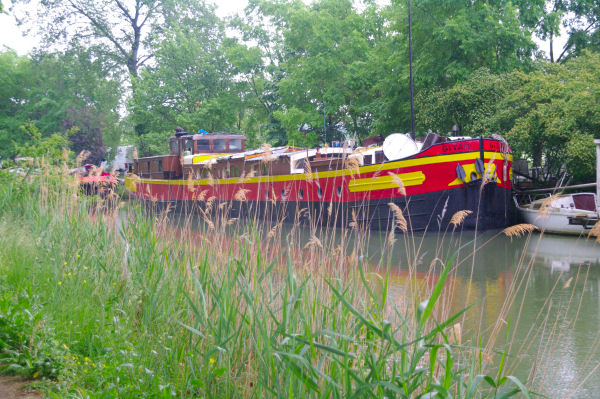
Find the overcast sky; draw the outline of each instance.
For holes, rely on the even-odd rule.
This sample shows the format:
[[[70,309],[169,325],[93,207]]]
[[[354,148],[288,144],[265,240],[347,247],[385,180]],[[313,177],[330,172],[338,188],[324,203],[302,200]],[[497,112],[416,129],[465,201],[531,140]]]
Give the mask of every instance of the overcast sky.
[[[20,55],[25,55],[35,47],[38,43],[34,37],[24,37],[22,34],[22,29],[18,27],[15,18],[10,14],[11,0],[2,0],[5,12],[8,11],[8,13],[0,14],[0,49],[3,50],[7,47],[14,49]],[[247,0],[212,0],[217,6],[217,13],[220,17],[229,16],[237,13],[243,11],[247,4]],[[29,6],[36,7],[36,1],[32,1]]]

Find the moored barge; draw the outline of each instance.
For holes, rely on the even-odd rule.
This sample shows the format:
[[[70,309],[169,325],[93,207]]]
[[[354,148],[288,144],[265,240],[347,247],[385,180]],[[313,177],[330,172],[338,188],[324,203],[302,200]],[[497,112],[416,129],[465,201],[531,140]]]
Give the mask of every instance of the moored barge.
[[[361,148],[335,142],[328,146],[310,149],[287,146],[246,150],[244,135],[213,133],[190,134],[177,132],[169,140],[169,154],[135,159],[134,173],[126,176],[125,186],[133,196],[150,203],[171,204],[190,209],[211,204],[211,209],[227,209],[228,217],[262,217],[266,214],[277,215],[282,219],[387,229],[396,224],[393,204],[398,206],[406,220],[407,229],[414,231],[447,229],[452,215],[461,210],[469,211],[462,228],[483,230],[506,227],[509,222],[511,196],[512,154],[506,142],[500,137],[444,137],[430,132],[421,143],[406,134],[392,134],[384,140],[381,136],[365,140]]]

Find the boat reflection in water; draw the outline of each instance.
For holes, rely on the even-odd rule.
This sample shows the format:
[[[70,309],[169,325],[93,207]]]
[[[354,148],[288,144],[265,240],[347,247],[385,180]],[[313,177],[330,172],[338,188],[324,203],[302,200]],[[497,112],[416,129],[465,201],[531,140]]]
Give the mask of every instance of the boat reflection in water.
[[[568,237],[543,234],[533,235],[530,243],[526,248],[526,254],[529,259],[533,259],[536,263],[550,268],[551,272],[569,272],[572,266],[591,265],[600,264],[600,244],[596,243],[593,237],[589,239],[584,237]]]

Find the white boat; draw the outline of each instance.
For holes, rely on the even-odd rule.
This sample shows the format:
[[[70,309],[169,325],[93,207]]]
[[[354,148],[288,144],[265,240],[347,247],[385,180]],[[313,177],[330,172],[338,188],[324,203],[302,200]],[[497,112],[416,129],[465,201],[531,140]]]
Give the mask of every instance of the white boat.
[[[521,204],[515,199],[515,203],[518,210],[525,223],[533,224],[538,227],[540,231],[550,233],[576,235],[587,234],[598,221],[599,217],[597,202],[595,193],[578,193],[574,194],[564,194],[554,195],[533,201],[526,204]]]

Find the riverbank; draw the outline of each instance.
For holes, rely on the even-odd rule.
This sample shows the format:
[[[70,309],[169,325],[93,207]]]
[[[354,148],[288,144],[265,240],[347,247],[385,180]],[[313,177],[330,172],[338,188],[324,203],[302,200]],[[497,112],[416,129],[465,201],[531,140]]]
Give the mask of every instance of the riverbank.
[[[441,248],[427,284],[420,284],[410,274],[419,260],[416,252],[401,300],[390,302],[388,295],[389,262],[383,252],[376,272],[366,268],[358,245],[353,251],[342,244],[333,248],[333,232],[313,229],[307,243],[292,229],[282,241],[281,225],[276,222],[254,224],[228,219],[224,208],[219,218],[206,215],[205,225],[198,231],[171,228],[161,216],[152,217],[135,208],[121,210],[118,197],[103,201],[79,196],[76,183],[47,167],[35,178],[3,175],[0,196],[0,297],[2,345],[0,363],[2,372],[35,378],[43,391],[74,397],[345,397],[354,396],[394,397],[433,393],[463,397],[478,395],[513,394],[526,389],[515,377],[504,378],[505,355],[488,342],[479,346],[462,331],[463,310],[451,313],[444,284],[453,271],[450,251]],[[354,244],[368,239],[368,232],[349,230],[341,234],[354,235]],[[389,236],[386,245],[391,248],[396,240],[410,240],[410,236]]]

